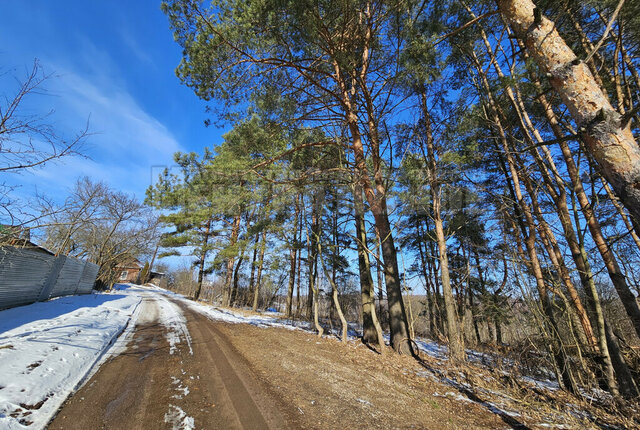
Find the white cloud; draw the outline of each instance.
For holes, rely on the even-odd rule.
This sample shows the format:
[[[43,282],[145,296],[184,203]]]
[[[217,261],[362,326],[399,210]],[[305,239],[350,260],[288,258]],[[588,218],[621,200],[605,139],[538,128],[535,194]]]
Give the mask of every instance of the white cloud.
[[[143,48],[132,34],[129,32],[127,27],[123,26],[119,28],[119,34],[121,38],[124,43],[137,58],[141,63],[144,63],[148,66],[155,68],[155,63],[153,59],[146,49]]]
[[[70,157],[49,163],[45,167],[18,174],[4,174],[1,182],[17,187],[12,195],[26,201],[38,192],[59,201],[63,201],[78,177],[86,176],[103,181],[115,189],[134,194],[141,199],[152,180],[152,166],[172,165],[173,153],[185,150],[170,130],[150,112],[164,105],[172,92],[159,87],[157,99],[137,98],[137,94],[149,94],[130,85],[137,85],[125,68],[145,66],[150,76],[155,76],[155,66],[143,61],[147,56],[130,29],[114,29],[116,39],[119,32],[125,46],[105,43],[99,48],[86,34],[67,28],[64,33],[54,26],[46,13],[23,13],[17,8],[7,27],[0,28],[0,38],[10,34],[23,34],[14,43],[0,49],[0,54],[7,65],[17,67],[16,76],[20,77],[24,75],[20,69],[25,64],[25,73],[34,57],[38,57],[45,73],[55,74],[46,83],[47,95],[34,97],[27,106],[29,113],[45,114],[53,109],[54,113],[48,117],[46,122],[55,128],[57,134],[67,139],[71,138],[84,128],[89,118],[89,131],[93,134],[88,137],[83,153],[90,158]],[[142,62],[135,64],[117,61],[119,51],[109,51],[110,45],[115,49],[130,48]],[[0,95],[10,91],[10,78],[0,81]],[[29,26],[33,26],[33,31],[25,31]],[[161,169],[155,168],[156,175]]]
[[[37,186],[41,192],[49,193],[71,188],[77,177],[86,175],[105,182],[117,189],[135,194],[143,199],[145,189],[150,185],[152,166],[171,164],[173,152],[184,150],[169,130],[160,122],[145,111],[128,92],[114,81],[101,76],[90,79],[59,67],[45,66],[56,71],[57,77],[48,82],[50,92],[57,95],[55,113],[50,119],[61,134],[69,139],[84,127],[88,117],[90,133],[83,151],[89,158],[75,157],[62,159],[43,168],[14,178],[23,185]],[[29,194],[30,190],[23,186],[20,193]]]
[[[162,158],[180,149],[180,145],[164,125],[144,111],[127,91],[110,83],[105,87],[100,88],[87,79],[72,73],[63,73],[60,79],[61,89],[67,104],[75,110],[78,120],[90,116],[91,128],[100,134],[93,136],[91,140],[100,142],[100,147],[96,150],[110,155],[114,159],[130,160],[135,164],[140,164],[138,160],[148,160]],[[135,161],[130,157],[136,156]]]

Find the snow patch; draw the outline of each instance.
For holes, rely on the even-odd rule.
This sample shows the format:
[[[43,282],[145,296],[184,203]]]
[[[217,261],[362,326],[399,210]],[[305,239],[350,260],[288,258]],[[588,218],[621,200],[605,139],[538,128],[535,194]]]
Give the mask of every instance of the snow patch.
[[[141,299],[136,291],[119,291],[112,294],[94,294],[79,296],[68,296],[11,309],[0,312],[0,428],[9,430],[43,428],[67,397],[81,382],[125,328]]]
[[[298,330],[309,331],[313,329],[310,324],[306,322],[289,320],[282,320],[275,317],[269,316],[263,314],[257,315],[244,315],[241,310],[234,311],[212,307],[212,306],[191,301],[187,299],[181,298],[182,301],[193,310],[202,314],[213,320],[222,321],[235,324],[241,323],[253,325],[260,328],[277,327],[292,330]]]
[[[371,403],[368,401],[363,399],[357,398],[356,401],[366,406],[371,406]]]
[[[193,355],[193,352],[191,342],[191,337],[186,325],[186,319],[182,311],[178,306],[162,296],[156,296],[156,303],[158,307],[159,320],[165,327],[167,329],[165,335],[170,345],[170,354],[174,354],[177,350],[177,346],[183,338],[188,346],[190,354]]]
[[[181,381],[173,376],[172,377],[172,384],[177,386],[173,388],[178,392],[178,394],[174,394],[172,397],[176,399],[181,399],[188,395],[190,392],[189,388],[187,386],[183,386]]]
[[[447,393],[441,394],[437,392],[433,392],[433,396],[438,397],[442,397],[463,402],[473,403],[477,403],[476,402],[464,396],[459,393],[456,393],[449,391]]]
[[[559,390],[559,386],[557,382],[546,379],[542,380],[543,379],[537,379],[526,376],[522,376],[521,379],[524,381],[534,385],[539,388],[546,389],[550,391],[555,391]]]
[[[165,423],[172,425],[172,430],[190,430],[195,429],[194,418],[189,416],[178,406],[169,404],[169,411],[165,414],[164,419]]]

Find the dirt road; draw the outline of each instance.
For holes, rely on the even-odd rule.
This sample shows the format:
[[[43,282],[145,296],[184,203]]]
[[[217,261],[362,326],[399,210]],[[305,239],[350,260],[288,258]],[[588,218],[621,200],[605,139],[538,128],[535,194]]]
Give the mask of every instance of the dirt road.
[[[320,338],[309,332],[279,328],[264,328],[246,324],[232,324],[211,320],[179,301],[175,301],[162,294],[150,292],[142,303],[136,326],[123,352],[107,360],[100,368],[65,404],[50,424],[49,429],[265,429],[285,428],[322,429],[433,429],[508,428],[504,421],[474,402],[460,401],[445,386],[419,375],[424,371],[412,358],[387,355],[382,358],[357,342],[343,344],[332,338]]]
[[[69,399],[50,424],[49,429],[153,429],[160,428],[179,429],[202,428],[239,429],[278,429],[291,427],[279,412],[280,404],[253,375],[242,356],[234,349],[225,335],[220,332],[212,321],[178,303],[186,318],[190,342],[183,338],[172,347],[167,340],[173,338],[167,327],[159,323],[154,298],[146,298],[142,304],[145,316],[135,329],[132,340],[125,352],[107,361],[93,377]]]

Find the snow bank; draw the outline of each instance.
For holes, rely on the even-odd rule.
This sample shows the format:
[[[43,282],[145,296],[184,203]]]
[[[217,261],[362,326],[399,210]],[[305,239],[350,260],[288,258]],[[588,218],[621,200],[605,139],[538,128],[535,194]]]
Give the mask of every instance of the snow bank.
[[[80,296],[69,296],[7,310],[0,312],[0,429],[35,429],[44,427],[49,420],[68,396],[83,380],[88,373],[126,326],[141,300],[139,290],[129,288],[109,294],[95,294]]]
[[[147,287],[154,290],[171,298],[182,302],[193,310],[206,316],[210,319],[232,323],[244,323],[264,328],[269,327],[278,327],[293,330],[311,330],[312,328],[309,323],[302,321],[297,321],[285,319],[281,319],[282,314],[277,312],[263,312],[259,315],[251,314],[247,315],[240,309],[235,310],[223,309],[217,308],[211,305],[192,301],[180,294],[169,291],[156,286]],[[166,302],[170,305],[175,306],[178,312],[182,313],[177,306],[168,301]],[[167,315],[166,318],[172,320],[174,317]]]
[[[191,308],[213,320],[217,320],[232,323],[241,323],[250,324],[255,326],[264,328],[271,327],[278,327],[293,330],[311,330],[311,325],[305,322],[281,319],[265,315],[243,315],[241,310],[235,311],[224,310],[218,308],[184,299],[186,304]]]

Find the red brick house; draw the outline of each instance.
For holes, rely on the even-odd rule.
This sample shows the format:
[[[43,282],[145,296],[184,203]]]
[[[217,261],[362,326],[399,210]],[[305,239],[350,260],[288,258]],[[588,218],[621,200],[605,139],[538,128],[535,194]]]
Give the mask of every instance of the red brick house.
[[[116,270],[118,274],[117,282],[122,283],[136,283],[140,281],[139,277],[144,267],[143,263],[136,259],[126,263],[116,266]],[[154,283],[158,283],[161,279],[165,277],[165,273],[150,271],[147,282]]]
[[[118,273],[118,278],[117,282],[130,283],[135,283],[138,279],[139,275],[142,270],[144,266],[139,260],[136,259],[129,262],[116,266],[116,270]]]

